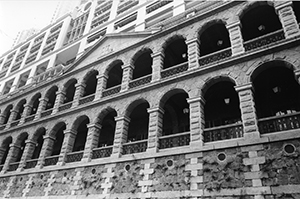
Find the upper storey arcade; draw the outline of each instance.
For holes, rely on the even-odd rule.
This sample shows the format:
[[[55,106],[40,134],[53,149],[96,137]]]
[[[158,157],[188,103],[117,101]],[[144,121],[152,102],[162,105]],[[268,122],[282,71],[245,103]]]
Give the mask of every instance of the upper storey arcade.
[[[226,21],[215,13],[203,19],[201,14],[176,26],[151,34],[145,32],[137,35],[124,33],[105,37],[59,76],[37,84],[32,88],[12,96],[8,99],[2,99],[0,127],[3,138],[2,144],[4,171],[35,167],[42,165],[46,166],[107,157],[117,157],[133,153],[158,152],[167,148],[195,146],[199,148],[221,140],[242,140],[249,137],[260,138],[262,134],[268,135],[273,132],[290,131],[299,127],[299,85],[296,79],[299,75],[299,59],[290,52],[296,52],[299,33],[297,17],[297,3],[270,4],[266,2],[254,2],[234,3],[230,10],[220,7],[218,11],[220,16],[229,16]],[[261,16],[266,13],[272,16],[272,22],[262,21],[248,28],[257,28],[255,35],[244,35],[242,23],[248,22],[252,15]],[[131,43],[126,48],[122,42],[130,39]],[[234,9],[240,11],[238,17],[232,14]],[[276,23],[273,29],[268,28],[269,23]],[[285,16],[290,17],[287,25]]]

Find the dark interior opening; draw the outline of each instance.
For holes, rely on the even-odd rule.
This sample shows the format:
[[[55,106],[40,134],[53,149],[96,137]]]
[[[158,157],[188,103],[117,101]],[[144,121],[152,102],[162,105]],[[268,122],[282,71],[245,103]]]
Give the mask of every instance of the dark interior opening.
[[[188,61],[187,44],[186,46],[185,39],[181,38],[180,38],[172,40],[168,45],[167,43],[167,45],[164,52],[164,58],[163,69],[164,69],[180,64]]]

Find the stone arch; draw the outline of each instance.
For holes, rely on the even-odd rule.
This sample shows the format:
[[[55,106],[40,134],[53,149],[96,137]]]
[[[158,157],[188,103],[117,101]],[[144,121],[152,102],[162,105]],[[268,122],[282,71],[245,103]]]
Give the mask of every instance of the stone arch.
[[[104,86],[106,89],[109,88],[119,85],[121,85],[122,81],[123,73],[123,71],[122,67],[124,63],[119,59],[116,59],[118,60],[114,60],[111,64],[109,64],[104,73],[104,74],[107,78],[106,84]]]
[[[3,165],[5,162],[10,148],[10,144],[14,141],[13,140],[11,136],[6,136],[8,137],[4,138],[1,144],[1,150],[2,148],[0,156],[1,160],[0,164]]]
[[[227,21],[225,19],[217,18],[219,19],[214,19],[206,22],[201,26],[197,29],[197,35],[199,35],[203,33],[206,29],[215,24],[224,24],[225,26],[227,25]]]
[[[26,140],[27,140],[29,135],[28,134],[27,132],[24,132],[22,133],[17,136],[14,144],[18,147],[19,147],[21,148],[17,148],[17,153],[15,154],[15,158],[11,161],[15,162],[19,162],[21,160],[26,144]]]
[[[55,138],[55,140],[51,146],[50,149],[48,149],[50,153],[48,154],[51,155],[59,155],[61,150],[64,138],[64,131],[66,128],[66,123],[63,121],[59,121],[61,122],[56,123],[49,133],[49,136]]]
[[[84,149],[87,137],[88,130],[87,126],[90,122],[90,120],[88,116],[86,115],[82,115],[78,117],[77,117],[74,122],[71,128],[71,129],[76,135],[73,146],[72,152],[79,151],[85,150]]]
[[[188,92],[182,88],[173,88],[171,89],[166,92],[161,96],[160,95],[159,105],[160,107],[164,106],[165,102],[173,95],[179,93],[187,93],[188,95]]]
[[[112,111],[116,111],[115,109],[109,106],[109,107],[104,108],[98,115],[94,120],[93,123],[96,123],[101,124],[102,122],[102,121],[107,114]]]
[[[124,64],[122,60],[118,59],[113,61],[107,66],[107,68],[105,70],[104,75],[106,75],[107,76],[110,70],[117,64]]]
[[[19,101],[15,107],[14,110],[17,111],[16,116],[15,114],[15,118],[12,119],[17,120],[21,119],[24,109],[24,106],[26,103],[27,102],[26,99],[23,99]]]
[[[130,102],[124,110],[125,110],[124,114],[125,116],[129,116],[135,107],[142,103],[147,102],[149,104],[150,104],[146,99],[142,98],[137,98],[139,99],[136,99]]]
[[[78,82],[76,78],[72,78],[70,79],[64,84],[63,89],[62,91],[65,92],[65,98],[63,103],[67,103],[73,101],[74,99],[76,87],[75,86],[77,82]]]
[[[11,113],[12,108],[13,110],[13,105],[11,104],[7,106],[4,110],[2,115],[4,116],[3,121],[2,119],[1,124],[6,124],[7,123]]]
[[[214,84],[218,82],[225,81],[231,82],[235,85],[237,85],[236,81],[231,77],[230,76],[218,75],[220,76],[213,77],[209,77],[206,79],[204,84],[202,88],[201,89],[201,95],[204,96],[207,90]]]
[[[45,108],[46,110],[54,107],[55,102],[56,98],[56,92],[58,91],[58,87],[55,85],[53,86],[49,89],[47,91],[45,94],[45,99],[48,99],[47,103]]]
[[[136,79],[150,74],[152,73],[152,68],[153,60],[151,55],[153,52],[150,48],[146,48],[144,47],[135,53],[131,60],[131,66],[133,67],[132,78],[132,79]]]
[[[46,133],[46,129],[43,127],[41,127],[37,129],[33,135],[32,138],[30,138],[32,141],[36,143],[33,151],[32,152],[31,157],[29,158],[34,159],[40,158],[39,157],[44,141],[44,138],[43,137]]]
[[[243,17],[245,13],[251,9],[261,5],[267,5],[275,7],[274,6],[274,2],[270,1],[247,1],[247,4],[243,6],[243,8],[237,12],[237,14],[238,18],[239,18]]]

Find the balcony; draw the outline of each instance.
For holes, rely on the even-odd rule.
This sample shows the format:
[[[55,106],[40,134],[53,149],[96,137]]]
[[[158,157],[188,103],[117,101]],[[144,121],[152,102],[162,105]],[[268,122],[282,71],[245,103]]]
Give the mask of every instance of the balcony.
[[[152,74],[148,75],[134,80],[131,80],[129,83],[129,88],[133,88],[138,87],[142,85],[144,85],[150,83],[152,78]]]
[[[35,117],[35,114],[28,116],[25,118],[25,123],[28,122],[33,121]]]
[[[59,159],[59,155],[55,155],[55,156],[46,157],[44,161],[44,166],[47,166],[56,165]]]
[[[57,75],[58,74],[63,70],[63,66],[64,65],[60,64],[56,66],[48,69],[48,70],[42,73],[35,77],[34,76],[34,81],[37,83],[39,83],[48,79],[50,79]]]
[[[124,1],[124,3],[121,3],[118,7],[117,13],[118,15],[132,8],[138,4],[140,2],[137,0],[132,0],[130,1]]]
[[[161,78],[171,77],[172,76],[183,72],[188,70],[188,62],[183,62],[185,63],[182,63],[178,65],[176,65],[166,69],[163,69],[161,73]]]
[[[190,141],[190,133],[188,132],[184,132],[186,133],[178,133],[176,134],[163,136],[159,138],[159,149],[163,149],[177,147],[189,145]]]
[[[109,88],[104,90],[102,94],[102,97],[104,97],[108,96],[113,95],[120,92],[121,88],[121,85],[117,85],[117,86]]]
[[[215,127],[211,128],[207,128],[203,130],[204,143],[205,142],[210,142],[224,140],[230,139],[239,138],[243,137],[244,132],[243,131],[243,127],[241,123],[235,123],[237,124],[233,124]]]
[[[137,19],[137,13],[134,13],[134,14],[127,17],[115,23],[114,27],[116,30],[125,26],[129,24]]]
[[[290,130],[295,129],[299,129],[300,127],[300,115],[299,111],[294,113],[277,116],[260,119],[258,120],[259,132],[262,134],[277,132]]]
[[[21,61],[16,62],[11,69],[10,72],[13,72],[19,69],[22,63],[22,59]]]
[[[276,31],[262,36],[248,41],[243,43],[245,44],[244,45],[245,51],[249,51],[265,46],[276,42],[281,40],[285,39],[284,32],[282,29],[277,31]]]
[[[199,58],[199,65],[202,66],[212,63],[222,60],[223,60],[232,56],[232,54],[231,47],[225,49],[209,54]]]
[[[93,150],[92,155],[92,159],[96,159],[100,158],[109,157],[112,153],[112,148],[114,147],[110,146],[104,146],[106,147],[102,147],[94,149]]]
[[[34,61],[35,61],[36,57],[37,57],[38,51],[37,51],[34,53],[29,55],[25,63],[26,64],[30,63]]]
[[[20,120],[16,120],[11,122],[11,127],[17,126],[20,122]]]
[[[37,166],[38,160],[39,159],[31,159],[33,160],[28,160],[26,161],[24,169],[26,169],[35,168],[36,164]]]
[[[173,1],[158,1],[146,7],[146,13],[148,14],[168,4],[172,2]]]
[[[19,165],[20,162],[16,162],[14,163],[10,163],[7,171],[16,171],[18,169]]]
[[[86,104],[84,103],[92,102],[94,100],[95,96],[95,94],[90,94],[92,95],[86,96],[84,97],[79,100],[79,105]]]
[[[63,104],[64,105],[59,106],[58,111],[63,111],[71,108],[72,106],[72,102],[73,104],[72,100],[71,102]]]
[[[147,140],[140,140],[138,141],[131,142],[125,143],[123,145],[123,153],[122,153],[123,155],[137,153],[145,152],[147,148]]]
[[[53,109],[50,109],[46,110],[41,113],[41,117],[45,117],[51,115],[53,111]]]
[[[66,161],[64,162],[68,163],[81,161],[81,160],[83,156],[83,151],[78,151],[76,152],[72,152],[67,154],[66,159]]]

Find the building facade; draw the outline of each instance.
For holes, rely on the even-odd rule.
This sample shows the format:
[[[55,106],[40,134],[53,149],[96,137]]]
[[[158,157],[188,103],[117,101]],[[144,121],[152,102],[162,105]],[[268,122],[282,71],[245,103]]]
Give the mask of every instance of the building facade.
[[[2,57],[0,116],[0,198],[183,198],[267,199],[300,198],[300,88],[299,84],[300,68],[300,29],[300,3],[296,1],[175,1],[89,1],[82,5],[80,14],[66,15]]]

